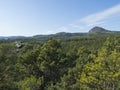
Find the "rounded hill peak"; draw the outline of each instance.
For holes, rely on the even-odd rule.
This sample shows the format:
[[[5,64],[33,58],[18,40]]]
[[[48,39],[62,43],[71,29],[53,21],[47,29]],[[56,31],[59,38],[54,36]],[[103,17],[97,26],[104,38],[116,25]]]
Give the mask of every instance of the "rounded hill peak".
[[[102,33],[109,32],[109,30],[107,30],[101,27],[97,26],[94,27],[88,32],[93,33]]]

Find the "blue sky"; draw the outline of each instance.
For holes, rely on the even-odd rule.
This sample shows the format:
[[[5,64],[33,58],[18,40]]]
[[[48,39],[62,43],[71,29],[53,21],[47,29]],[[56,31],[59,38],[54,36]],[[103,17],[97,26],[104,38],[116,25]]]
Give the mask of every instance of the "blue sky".
[[[91,28],[95,26],[99,26],[103,27],[107,29],[113,30],[120,31],[120,0],[0,0],[0,36],[14,36],[18,35],[29,36],[40,34],[48,34],[60,32],[88,32]]]

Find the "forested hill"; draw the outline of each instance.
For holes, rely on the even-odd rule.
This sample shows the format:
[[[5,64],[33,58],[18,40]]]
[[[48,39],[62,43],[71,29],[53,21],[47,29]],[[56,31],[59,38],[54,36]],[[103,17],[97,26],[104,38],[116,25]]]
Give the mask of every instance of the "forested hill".
[[[30,37],[20,37],[15,39],[11,39],[7,38],[2,40],[0,40],[0,90],[120,90],[120,33],[116,32],[112,32],[107,30],[103,30],[102,28],[96,27],[99,28],[99,32],[94,28],[88,33],[67,33],[63,32],[52,35],[41,35]]]
[[[104,28],[96,26],[97,27],[93,27],[89,32],[90,33],[106,33],[111,32],[112,34],[112,31],[104,29]]]
[[[0,37],[0,40],[9,40],[24,39],[34,39],[37,40],[35,39],[43,40],[47,40],[51,37],[60,38],[69,38],[73,37],[71,38],[76,37],[83,37],[92,36],[90,35],[94,36],[98,35],[97,36],[105,35],[109,36],[112,35],[116,35],[114,34],[119,35],[120,33],[119,31],[114,31],[105,29],[101,27],[95,26],[97,27],[93,27],[90,31],[89,29],[89,32],[83,33],[85,32],[81,33],[71,33],[67,32],[69,33],[65,32],[60,32],[55,34],[43,35],[37,35],[29,37],[21,36],[16,36],[4,37]]]

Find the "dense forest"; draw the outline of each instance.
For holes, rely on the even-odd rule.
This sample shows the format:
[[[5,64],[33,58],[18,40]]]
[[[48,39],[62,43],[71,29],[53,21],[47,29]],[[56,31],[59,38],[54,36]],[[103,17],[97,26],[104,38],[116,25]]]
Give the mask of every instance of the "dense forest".
[[[39,38],[35,39],[29,38],[31,39],[23,39],[5,40],[1,40],[0,43],[0,90],[120,90],[120,34],[116,33],[110,34],[112,33],[98,33],[100,34],[79,35],[61,38],[53,37],[48,38],[44,40],[39,40]]]

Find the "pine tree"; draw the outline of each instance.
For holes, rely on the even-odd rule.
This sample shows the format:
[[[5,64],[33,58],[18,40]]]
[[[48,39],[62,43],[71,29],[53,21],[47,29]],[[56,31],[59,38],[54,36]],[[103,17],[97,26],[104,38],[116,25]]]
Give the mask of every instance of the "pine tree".
[[[120,53],[118,49],[119,45],[119,41],[115,38],[113,39],[107,39],[104,45],[100,51],[99,49],[98,56],[94,61],[95,62],[89,63],[88,62],[85,66],[81,76],[80,77],[80,88],[83,89],[87,89],[91,90],[95,89],[100,90],[116,90],[118,82],[120,79]]]

